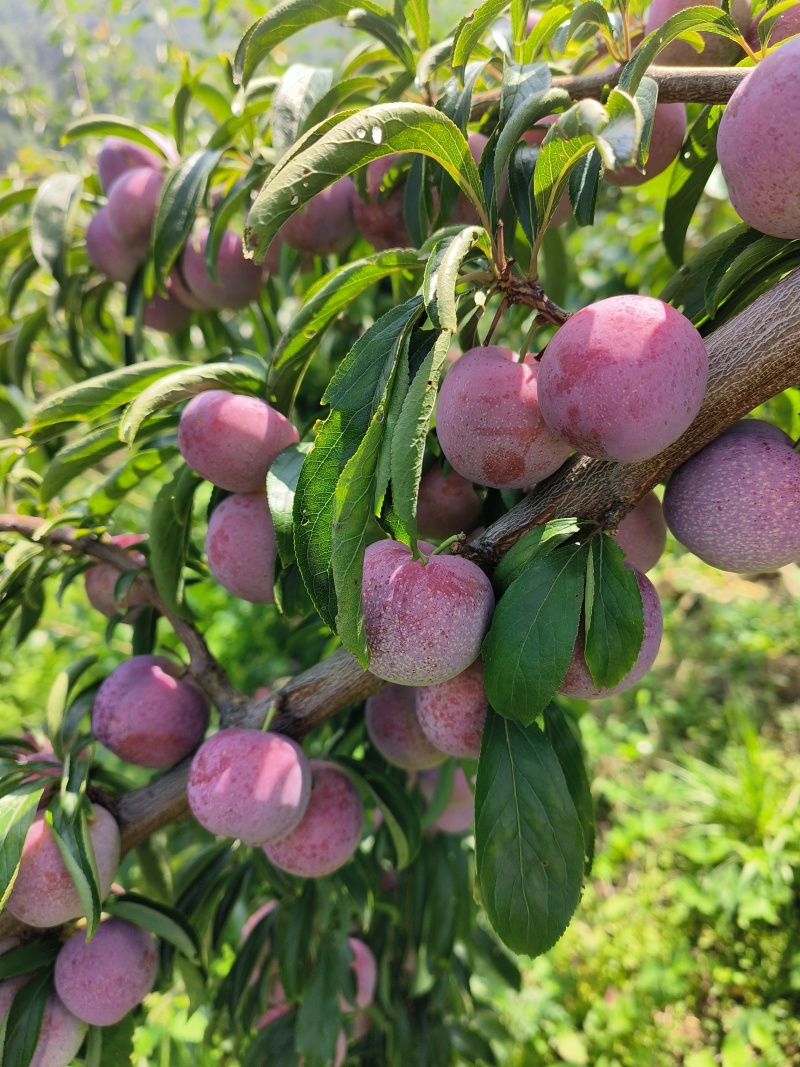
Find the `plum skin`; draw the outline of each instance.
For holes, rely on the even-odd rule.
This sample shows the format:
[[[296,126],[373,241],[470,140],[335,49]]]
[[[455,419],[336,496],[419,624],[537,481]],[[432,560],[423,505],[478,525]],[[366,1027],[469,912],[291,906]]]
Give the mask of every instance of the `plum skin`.
[[[282,225],[279,237],[295,250],[311,255],[327,255],[343,251],[352,241],[356,229],[353,214],[353,206],[356,195],[351,177],[343,177],[314,196]]]
[[[187,785],[189,806],[198,822],[212,833],[241,840],[246,844],[258,846],[284,837],[297,827],[308,807],[312,785],[311,766],[301,747],[293,740],[280,734],[240,728],[222,729],[202,744],[192,760]]]
[[[570,446],[554,435],[542,416],[540,408],[540,366],[536,363],[516,362],[512,351],[498,346],[485,346],[468,350],[450,369],[442,385],[437,402],[436,428],[443,453],[455,470],[468,480],[496,488],[521,488],[543,480],[560,467],[570,453]]]
[[[143,261],[143,255],[134,251],[124,242],[118,238],[112,230],[108,206],[103,206],[93,215],[86,230],[86,250],[89,260],[97,270],[112,281],[128,284]]]
[[[443,682],[466,669],[477,657],[494,608],[494,595],[488,578],[476,565],[461,557],[438,555],[413,562],[409,547],[398,542],[386,540],[368,546],[364,558],[362,597],[365,629],[372,673],[385,680],[405,685],[428,685]],[[420,542],[421,551],[430,551],[430,547]]]
[[[663,553],[666,543],[667,528],[661,503],[655,493],[651,491],[645,495],[636,508],[629,513],[621,522],[616,533],[612,535],[614,540],[625,553],[627,563],[633,568],[643,573],[647,572],[656,564]]]
[[[291,874],[307,878],[324,876],[340,868],[351,859],[359,845],[363,829],[363,806],[357,789],[346,775],[332,762],[314,759],[311,763],[312,779],[311,795],[305,814],[293,831],[276,842],[263,846],[266,857],[278,868]]]
[[[390,685],[367,700],[365,710],[365,721],[367,732],[373,744],[389,763],[412,771],[425,769],[436,766],[445,760],[445,753],[431,742],[422,729],[417,716],[417,688],[395,685]]]
[[[112,185],[107,204],[109,228],[118,241],[143,258],[147,251],[164,177],[161,172],[145,167],[128,170]]]
[[[92,715],[92,728],[97,740],[121,759],[135,765],[152,768],[164,768],[173,766],[193,751],[202,740],[208,725],[209,713],[208,702],[199,688],[181,679],[182,667],[163,657],[140,654],[122,663],[104,680],[96,695]]]
[[[120,609],[115,599],[114,590],[122,573],[110,563],[99,563],[87,569],[84,576],[87,598],[92,606],[108,618],[116,614]],[[151,601],[137,578],[129,587],[121,606],[129,608],[121,621],[132,624],[141,613],[141,609]],[[122,534],[111,537],[111,542],[121,548],[130,548],[145,539],[144,535],[130,534]],[[133,563],[142,568],[146,566],[147,561],[141,553],[133,551],[129,553]]]
[[[457,533],[471,531],[479,522],[482,509],[481,501],[471,483],[453,469],[445,476],[440,465],[436,463],[421,477],[417,500],[417,529],[420,536],[441,540]]]
[[[717,34],[703,32],[704,49],[699,54],[688,41],[673,40],[658,54],[656,62],[662,65],[673,66],[723,66],[743,57],[742,51],[736,42]],[[653,0],[646,13],[645,33],[649,34],[662,25],[669,17],[694,5],[694,0]],[[731,7],[731,16],[743,34],[749,28],[751,17],[751,0],[733,0]],[[720,0],[710,0],[712,6],[722,7]]]
[[[297,429],[288,419],[266,402],[256,397],[214,389],[203,391],[191,399],[182,412],[178,430],[178,447],[185,461],[197,474],[221,488],[238,494],[264,491],[267,471],[279,453],[299,440]]]
[[[209,521],[205,542],[205,546],[210,570],[217,581],[231,594],[248,602],[274,604],[273,577],[277,549],[274,529],[265,492],[235,494],[223,500],[215,509]]]
[[[638,170],[633,164],[606,171],[605,178],[614,184],[627,187],[641,185],[662,173],[678,156],[686,134],[687,121],[685,104],[680,103],[661,103],[656,105],[648,157],[644,172]]]
[[[745,573],[779,568],[797,559],[800,554],[800,456],[794,451],[791,439],[776,427],[755,419],[745,419],[735,424],[675,470],[667,483],[664,498],[664,513],[668,528],[681,544],[708,564],[726,571]]]
[[[76,1056],[83,1042],[88,1026],[65,1007],[56,993],[51,991],[46,1002],[41,1028],[30,1067],[68,1067]],[[30,975],[20,975],[0,982],[0,1024],[1,1026],[16,994],[29,980]]]
[[[488,707],[488,703],[483,680],[484,676],[483,661],[479,658],[462,673],[439,685],[420,687],[417,693],[417,717],[422,730],[434,746],[443,752],[456,757],[477,759],[480,754],[482,733]]]
[[[472,828],[474,823],[474,796],[463,770],[459,765],[455,772],[450,798],[444,810],[434,823],[432,829],[451,834],[461,834]],[[418,773],[417,780],[420,790],[428,803],[432,800],[439,771],[435,769]]]
[[[625,295],[603,299],[576,312],[561,327],[546,347],[541,363],[538,392],[542,415],[552,432],[585,455],[606,460],[636,462],[652,458],[676,440],[692,424],[704,398],[708,374],[708,358],[702,338],[693,325],[681,313],[659,300],[645,296]]]
[[[218,282],[213,282],[205,266],[205,250],[210,230],[205,228],[187,242],[181,257],[181,273],[190,297],[194,298],[195,308],[234,309],[243,308],[258,298],[262,288],[262,267],[244,257],[240,235],[228,230],[223,235],[218,249],[217,268]],[[180,288],[176,288],[177,298],[192,308],[193,303],[185,298]]]
[[[791,239],[800,237],[800,188],[796,178],[800,165],[800,38],[782,44],[759,63],[736,89],[725,108],[719,127],[717,143],[718,159],[734,210],[749,225],[767,235]]]
[[[65,867],[44,815],[39,815],[34,820],[26,835],[20,865],[15,882],[6,904],[8,911],[23,922],[36,927],[56,926],[83,914],[77,891]],[[92,804],[94,817],[89,824],[89,837],[93,847],[98,870],[101,900],[107,896],[119,865],[120,855],[120,831],[112,815],[100,805]]]
[[[154,937],[150,932],[127,921],[112,917],[100,923],[91,940],[87,942],[85,929],[76,933],[61,947],[55,963],[55,985],[57,993],[67,1008],[78,1018],[91,1025],[108,1026],[119,1021],[141,1002],[154,986],[158,968],[158,956]]]

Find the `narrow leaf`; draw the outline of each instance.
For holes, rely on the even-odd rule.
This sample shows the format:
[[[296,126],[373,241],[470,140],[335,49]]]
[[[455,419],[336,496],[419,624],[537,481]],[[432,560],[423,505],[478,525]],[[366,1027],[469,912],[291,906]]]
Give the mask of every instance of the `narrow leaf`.
[[[180,162],[169,172],[162,188],[154,221],[151,245],[157,287],[162,288],[165,284],[167,275],[179,256],[190,234],[195,217],[205,198],[209,180],[219,161],[222,153],[221,149],[216,151],[208,150],[199,150]]]
[[[111,897],[103,907],[108,913],[148,930],[159,938],[172,944],[191,961],[198,962],[201,957],[200,943],[197,933],[181,912],[163,903],[153,901],[134,893],[127,893],[123,895]]]
[[[293,64],[286,71],[277,86],[272,101],[272,135],[273,145],[278,155],[282,155],[296,140],[312,108],[330,89],[333,78],[333,70],[313,67],[303,64]]]
[[[31,250],[40,267],[49,272],[61,285],[64,281],[64,258],[69,245],[83,185],[83,179],[77,174],[57,174],[44,178],[31,205],[30,234]]]
[[[595,828],[593,804],[588,776],[579,739],[580,733],[578,725],[556,704],[551,703],[544,710],[544,723],[545,733],[559,761],[581,825],[585,852],[585,874],[590,874],[595,850]]]
[[[182,617],[186,614],[183,603],[184,567],[191,531],[191,515],[194,494],[202,480],[186,466],[182,464],[169,482],[163,486],[154,502],[151,513],[149,532],[151,551],[150,567],[160,596],[169,610]]]
[[[43,794],[43,788],[36,791],[21,795],[13,793],[0,797],[0,908],[4,905],[11,891],[16,875],[26,834],[36,814],[38,804]]]
[[[302,465],[311,448],[310,442],[302,442],[288,446],[278,455],[269,468],[267,475],[267,494],[278,550],[284,568],[294,561],[293,506],[296,486]]]
[[[722,109],[706,107],[699,114],[692,125],[671,172],[670,185],[664,212],[662,238],[666,251],[676,267],[681,265],[684,259],[684,247],[687,230],[698,202],[716,164],[716,140]]]
[[[453,37],[452,65],[457,71],[465,67],[475,47],[507,5],[508,0],[485,0],[469,14],[461,18]]]

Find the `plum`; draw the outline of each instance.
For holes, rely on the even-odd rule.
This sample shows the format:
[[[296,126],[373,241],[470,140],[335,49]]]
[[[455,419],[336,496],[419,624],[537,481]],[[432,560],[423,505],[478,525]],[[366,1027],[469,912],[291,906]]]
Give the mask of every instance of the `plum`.
[[[450,369],[441,387],[437,405],[436,428],[442,451],[453,468],[466,479],[496,488],[521,488],[541,481],[560,467],[571,450],[546,424],[540,411],[539,396],[540,366],[535,363],[517,362],[511,350],[496,346],[484,346],[469,350]]]
[[[241,840],[247,845],[260,845],[284,837],[298,825],[308,806],[312,783],[310,765],[301,747],[293,740],[280,734],[248,729],[231,728],[221,730],[203,743],[192,760],[187,786],[189,806],[199,823],[212,833]]]
[[[128,248],[132,254],[139,255],[143,259],[147,251],[164,177],[162,173],[147,167],[141,167],[125,172],[114,184],[109,195],[107,207],[109,228],[116,239]]]
[[[705,562],[726,571],[747,573],[779,568],[797,559],[800,554],[800,455],[794,451],[792,440],[775,427],[754,418],[739,422],[703,448],[678,468],[669,479],[664,497],[664,514],[668,527],[679,542]]]
[[[104,192],[108,194],[116,180],[129,170],[145,168],[160,170],[165,162],[164,158],[144,145],[117,137],[108,137],[103,142],[98,153],[96,163],[99,180]]]
[[[224,499],[215,509],[209,521],[205,542],[209,567],[216,580],[235,597],[254,603],[274,603],[273,578],[276,555],[275,534],[265,492],[257,493],[235,494]]]
[[[129,245],[118,238],[111,229],[109,210],[105,205],[95,213],[90,221],[86,231],[86,250],[89,260],[98,271],[112,281],[128,284],[144,260],[143,254],[132,250]]]
[[[62,947],[56,959],[55,970],[56,991],[66,1007],[78,1018],[91,1025],[110,1026],[119,1021],[138,1005],[151,990],[155,982],[158,968],[158,955],[154,937],[150,932],[123,919],[112,917],[100,923],[91,940],[87,940],[85,930],[78,931]]]
[[[637,507],[622,520],[613,539],[625,553],[627,563],[635,569],[644,573],[651,569],[662,555],[666,544],[666,524],[661,503],[655,493],[651,491],[645,495]]]
[[[561,695],[582,700],[592,700],[622,692],[630,688],[643,678],[653,665],[659,649],[663,632],[663,617],[659,598],[654,586],[644,574],[635,571],[637,581],[642,597],[644,616],[644,632],[642,644],[637,658],[630,672],[612,688],[596,687],[584,657],[584,624],[582,619],[569,667],[558,691]]]
[[[39,1036],[29,1067],[69,1067],[82,1045],[88,1025],[66,1009],[56,992],[51,992],[46,1002]],[[1,1026],[16,994],[29,980],[28,974],[0,981],[0,1024]]]
[[[223,489],[236,493],[250,493],[264,490],[267,471],[281,450],[300,440],[295,426],[279,412],[261,399],[214,389],[202,392],[189,401],[181,416],[178,431],[178,447],[186,462],[197,474]]]
[[[343,251],[352,241],[356,231],[353,209],[356,194],[352,179],[346,176],[340,179],[317,194],[285,222],[280,231],[280,238],[295,250],[311,255],[327,255]]]
[[[704,44],[703,51],[698,53],[688,41],[674,40],[658,54],[656,63],[667,66],[724,66],[743,57],[743,52],[736,42],[717,34],[706,32],[701,34]],[[649,34],[660,27],[667,19],[677,13],[695,5],[695,0],[653,0],[646,12],[645,33]],[[744,34],[748,28],[751,20],[751,0],[732,0],[730,14],[734,21]],[[722,7],[721,0],[708,0],[711,6]]]
[[[111,564],[101,563],[87,569],[84,576],[86,594],[91,605],[109,619],[122,610],[129,609],[123,617],[123,622],[132,623],[140,616],[142,607],[150,602],[146,592],[138,580],[134,580],[118,603],[115,597],[115,591],[121,572]],[[113,544],[126,549],[144,540],[144,535],[124,534],[114,536],[110,539]],[[145,567],[147,562],[142,554],[134,551],[129,553],[132,561],[139,567]]]
[[[488,578],[475,564],[461,557],[442,555],[430,556],[429,560],[413,560],[408,546],[386,539],[368,546],[365,554],[362,593],[364,624],[370,656],[370,670],[380,678],[405,685],[430,685],[445,681],[466,669],[477,657],[494,608],[494,595]],[[431,549],[422,541],[419,546],[423,552]]]
[[[432,829],[453,834],[461,834],[473,827],[474,819],[474,796],[462,767],[456,767],[450,798],[444,810],[433,824]],[[424,797],[430,803],[434,794],[439,770],[435,769],[421,772],[417,775],[417,782]]]
[[[168,283],[168,292],[166,297],[156,292],[146,306],[143,319],[144,325],[163,333],[175,333],[187,326],[191,319],[191,310],[178,300]]]
[[[291,874],[307,878],[324,876],[340,868],[352,858],[360,842],[363,828],[363,806],[357,789],[347,775],[333,763],[315,759],[311,762],[312,780],[311,795],[304,815],[294,830],[278,841],[264,846],[266,857],[278,868]]]
[[[379,251],[395,247],[408,247],[413,244],[404,219],[404,194],[405,182],[402,181],[388,191],[380,192],[385,175],[401,160],[401,154],[393,153],[370,162],[367,167],[366,187],[368,198],[366,204],[357,194],[353,200],[353,214],[357,230]]]
[[[488,702],[483,681],[484,676],[483,663],[480,657],[464,671],[449,680],[437,685],[420,687],[417,691],[417,716],[423,732],[437,749],[452,756],[477,759],[480,754],[482,732],[488,706]]]
[[[351,936],[347,942],[353,953],[353,959],[350,965],[355,973],[356,994],[354,1004],[349,1004],[344,998],[340,998],[340,1009],[345,1012],[354,1008],[364,1009],[372,1003],[377,981],[377,965],[375,957],[370,948],[361,940]]]
[[[18,873],[6,905],[9,912],[26,924],[36,927],[47,927],[59,925],[83,914],[78,892],[64,864],[48,823],[43,814],[36,817],[27,832]],[[120,861],[120,835],[118,826],[112,815],[100,805],[92,804],[93,818],[89,825],[89,836],[94,852],[98,873],[101,900],[108,894]]]
[[[621,295],[598,301],[572,315],[549,342],[541,363],[538,392],[542,416],[552,432],[582,453],[599,459],[635,462],[651,458],[675,441],[690,426],[704,398],[708,373],[708,356],[701,336],[688,319],[664,302],[647,296]]]
[[[800,162],[800,38],[785,42],[757,64],[731,96],[720,122],[717,141],[718,158],[734,210],[748,225],[770,236],[793,239],[800,238],[800,184],[797,179]]]
[[[614,184],[621,186],[638,186],[661,174],[677,158],[683,143],[687,127],[686,110],[684,103],[658,103],[655,110],[649,153],[644,172],[640,171],[633,165],[623,166],[617,169],[606,170],[605,178]]]
[[[800,34],[800,2],[784,10],[775,20],[771,28],[767,42],[769,46],[774,46],[790,37]],[[758,51],[762,48],[759,36],[759,25],[767,10],[763,10],[758,14],[751,24],[746,36],[747,42],[754,51]]]
[[[171,767],[190,754],[202,742],[209,720],[208,702],[200,689],[189,681],[182,680],[183,668],[164,657],[140,654],[127,660],[114,669],[101,685],[95,697],[92,715],[92,729],[97,740],[121,759],[135,765],[152,768]]]
[[[373,744],[388,762],[408,770],[421,770],[436,766],[444,760],[445,753],[433,745],[421,728],[416,711],[416,688],[407,686],[391,685],[366,701],[365,720],[367,732]]]
[[[472,484],[453,469],[445,476],[439,463],[435,463],[423,476],[420,482],[417,503],[417,531],[423,537],[441,540],[461,532],[469,532],[475,528],[481,516],[482,504]]]
[[[263,286],[262,267],[244,256],[241,237],[232,231],[225,231],[220,242],[216,266],[218,282],[213,281],[207,270],[205,262],[205,250],[210,230],[205,228],[188,241],[182,253],[180,274],[191,299],[202,307],[218,309],[230,308],[234,309],[243,308],[258,298]],[[187,302],[180,289],[176,289],[177,297],[183,302]]]

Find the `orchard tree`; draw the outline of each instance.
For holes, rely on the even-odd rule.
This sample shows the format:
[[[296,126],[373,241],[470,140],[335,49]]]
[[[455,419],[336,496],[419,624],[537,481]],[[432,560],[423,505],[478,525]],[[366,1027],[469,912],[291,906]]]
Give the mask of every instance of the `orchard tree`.
[[[5,312],[0,409],[4,487],[0,624],[13,631],[22,656],[55,591],[78,588],[97,650],[70,665],[31,712],[39,726],[2,742],[0,891],[2,1063],[14,1067],[128,1063],[137,1011],[150,990],[180,985],[206,1014],[215,1062],[282,1065],[492,1063],[500,1029],[469,981],[477,965],[519,984],[514,956],[547,953],[567,928],[591,872],[595,832],[576,704],[633,686],[652,666],[662,636],[662,610],[648,571],[663,550],[667,529],[709,565],[745,572],[777,568],[800,557],[800,462],[791,437],[800,355],[800,60],[796,4],[757,10],[654,2],[647,16],[637,4],[484,2],[435,40],[425,0],[353,8],[336,0],[287,0],[253,24],[221,68],[183,69],[170,112],[141,125],[126,116],[91,115],[66,128],[62,169],[7,188],[0,201]],[[676,274],[660,292],[587,292],[571,313],[542,284],[555,227],[586,227],[628,195],[607,188],[640,185],[671,167],[662,236]],[[237,691],[209,632],[209,605],[239,603],[242,627],[268,628],[296,671],[253,695]],[[327,19],[345,20],[360,42],[334,69],[277,61],[292,34]],[[686,237],[718,158],[740,224],[716,232],[687,260]],[[128,634],[132,654],[104,676],[97,663],[104,640]],[[746,416],[776,396],[773,423]]]

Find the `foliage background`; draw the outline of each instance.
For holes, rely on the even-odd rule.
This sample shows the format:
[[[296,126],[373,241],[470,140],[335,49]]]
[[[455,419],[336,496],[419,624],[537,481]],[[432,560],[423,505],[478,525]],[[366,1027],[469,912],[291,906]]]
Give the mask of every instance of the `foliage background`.
[[[800,624],[800,570],[795,566],[750,580],[710,570],[672,544],[652,575],[665,607],[666,637],[654,671],[635,690],[586,710],[582,723],[598,818],[597,860],[575,920],[555,950],[524,969],[520,992],[480,972],[473,983],[515,1035],[512,1043],[496,1041],[495,1053],[509,1067],[540,1065],[735,1067],[800,1063],[800,912],[795,873],[800,863],[800,661],[796,639]],[[159,127],[164,121],[181,57],[195,66],[230,48],[262,8],[254,3],[195,5],[49,0],[23,6],[0,0],[0,91],[10,103],[0,120],[1,186],[12,189],[19,176],[58,170],[59,136],[67,122],[90,110],[126,113]],[[658,292],[672,271],[659,240],[659,220],[667,176],[636,190],[604,189],[605,205],[593,230],[555,232],[544,245],[544,280],[551,297],[571,308],[616,292]],[[50,685],[63,667],[82,654],[100,652],[99,676],[131,651],[118,630],[106,648],[75,589],[45,611],[48,622],[16,649],[9,634],[0,639],[0,732],[36,724]],[[268,612],[234,601],[221,591],[207,594],[201,609],[214,620],[208,636],[238,688],[247,693],[295,670],[297,649],[277,647]],[[204,1008],[192,1013],[185,993],[178,986],[172,994],[150,997],[148,1020],[135,1037],[138,1064],[231,1063],[227,1050],[203,1044]],[[695,222],[688,247],[700,247],[709,233],[735,221],[714,178]],[[322,61],[346,32],[327,26],[292,43],[291,59]],[[128,516],[133,530],[149,502],[132,496]],[[448,22],[441,4],[432,6],[441,26]],[[232,962],[223,955],[215,965],[223,970]],[[234,912],[233,928],[247,917]]]

